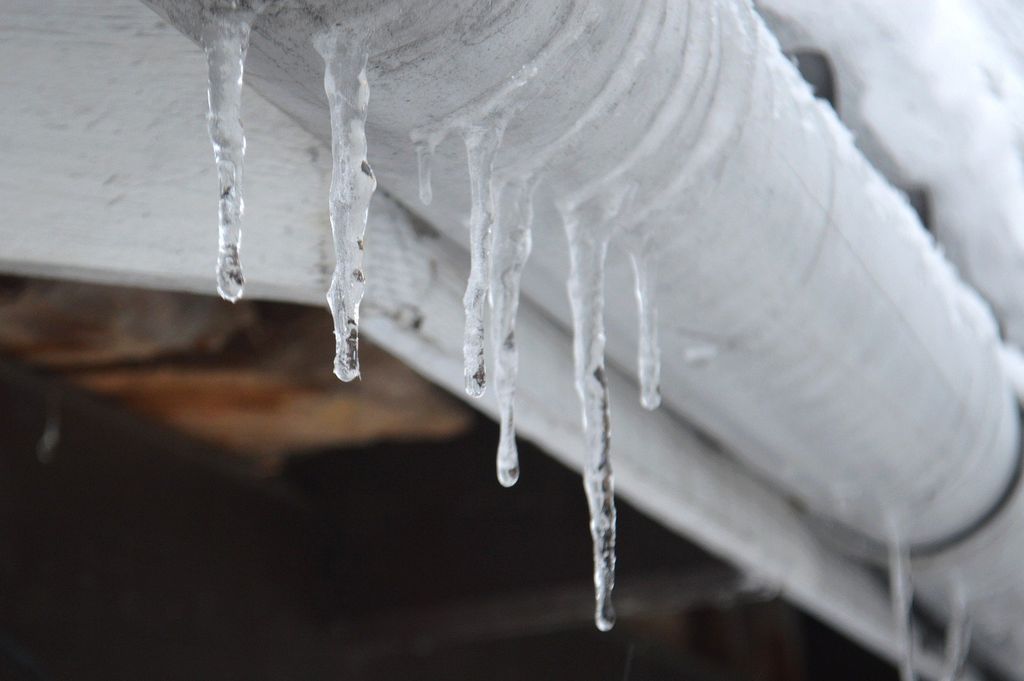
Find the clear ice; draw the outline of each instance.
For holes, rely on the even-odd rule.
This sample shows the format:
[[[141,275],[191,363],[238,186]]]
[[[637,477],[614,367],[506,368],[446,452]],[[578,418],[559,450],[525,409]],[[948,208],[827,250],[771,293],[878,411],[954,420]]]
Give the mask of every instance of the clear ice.
[[[616,512],[614,498],[614,483],[610,459],[610,422],[609,395],[604,356],[605,337],[603,314],[604,299],[603,294],[605,258],[607,250],[607,240],[593,235],[581,226],[577,215],[570,211],[563,213],[570,255],[569,293],[573,319],[576,389],[582,404],[585,443],[584,484],[590,515],[590,526],[593,543],[596,627],[602,631],[609,631],[615,623],[615,614],[611,599],[615,574]]]
[[[491,305],[491,339],[494,355],[494,385],[500,413],[500,431],[496,465],[499,482],[506,487],[514,485],[519,477],[519,464],[515,436],[514,402],[518,365],[518,355],[515,338],[515,322],[518,308],[522,271],[529,256],[532,244],[533,196],[535,185],[532,181],[520,181],[507,184],[500,193],[500,203],[502,207],[492,232],[492,279],[489,293]]]
[[[432,201],[432,192],[431,169],[433,153],[434,153],[435,143],[427,141],[416,142],[415,148],[417,156],[419,195],[420,201],[426,206],[430,205]]]
[[[641,390],[641,405],[648,410],[657,409],[661,404],[660,383],[660,352],[657,327],[658,319],[654,287],[657,275],[655,258],[649,252],[642,251],[630,254],[635,278],[635,294],[637,302],[639,323],[638,370]]]
[[[955,681],[960,675],[964,665],[970,645],[971,625],[966,596],[962,588],[957,583],[951,590],[949,608],[949,619],[946,630],[945,655],[941,679],[943,681]]]
[[[222,298],[235,303],[243,294],[244,280],[240,258],[241,236],[241,223],[244,207],[242,192],[242,176],[246,143],[240,113],[244,66],[251,28],[257,12],[247,7],[240,7],[237,2],[211,11],[202,28],[201,39],[208,61],[208,129],[214,152],[220,186],[217,279],[218,291]]]
[[[359,306],[365,289],[362,265],[369,204],[376,187],[376,179],[366,157],[367,145],[365,130],[369,91],[366,75],[367,51],[362,41],[340,26],[335,26],[314,37],[314,46],[325,62],[324,86],[330,110],[332,137],[333,173],[330,191],[330,218],[335,248],[336,264],[327,298],[333,316],[336,345],[334,372],[341,381],[351,381],[359,376],[358,341]]]
[[[470,239],[471,267],[463,302],[465,314],[464,355],[464,373],[466,393],[478,398],[484,394],[486,386],[484,339],[485,335],[484,322],[485,305],[488,295],[488,278],[490,274],[491,235],[496,215],[492,177],[494,159],[501,142],[504,124],[473,126],[464,133],[469,172],[471,194]]]
[[[888,570],[890,595],[893,623],[896,634],[896,642],[901,654],[898,667],[901,681],[913,681],[916,677],[914,672],[912,618],[913,588],[911,574],[909,548],[903,541],[899,532],[893,531],[889,540],[888,553]]]
[[[465,312],[464,367],[466,392],[473,397],[480,397],[485,393],[486,379],[484,344],[484,307],[487,299],[490,275],[489,248],[496,214],[492,179],[494,162],[507,123],[539,93],[526,93],[527,87],[551,59],[564,58],[564,48],[575,43],[596,21],[601,12],[587,3],[573,3],[570,17],[564,22],[566,30],[561,31],[532,59],[518,69],[493,90],[452,112],[435,123],[413,130],[410,135],[417,152],[421,201],[427,205],[431,200],[430,161],[434,150],[451,132],[461,133],[466,147],[471,191],[470,237],[471,270],[464,299]],[[531,177],[534,173],[518,173],[517,177]]]

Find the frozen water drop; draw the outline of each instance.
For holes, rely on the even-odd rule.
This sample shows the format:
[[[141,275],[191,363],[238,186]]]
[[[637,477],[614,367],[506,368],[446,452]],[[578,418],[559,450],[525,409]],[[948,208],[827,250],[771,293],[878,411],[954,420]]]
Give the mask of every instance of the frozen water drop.
[[[419,197],[421,201],[425,206],[429,206],[432,201],[432,185],[431,174],[432,158],[434,151],[434,145],[425,141],[416,143],[415,148],[417,156],[419,191]]]
[[[660,383],[660,352],[657,325],[658,319],[654,288],[657,273],[655,260],[648,252],[631,253],[635,279],[635,294],[638,308],[639,326],[638,370],[641,389],[641,403],[644,408],[650,410],[657,409],[661,404]]]
[[[240,258],[241,236],[241,224],[244,207],[242,192],[242,177],[246,143],[240,114],[244,67],[251,29],[256,12],[248,8],[226,7],[209,12],[201,32],[201,41],[208,60],[208,128],[216,163],[220,188],[217,274],[218,290],[222,298],[234,302],[243,295],[244,279]]]
[[[901,681],[912,681],[916,678],[914,670],[912,624],[913,587],[912,583],[909,548],[903,541],[899,531],[892,528],[888,549],[888,570],[890,595],[893,623],[896,634],[896,643],[900,650],[899,673]]]
[[[336,262],[327,299],[333,316],[336,350],[334,372],[340,380],[349,381],[359,377],[358,340],[359,308],[365,288],[362,266],[365,234],[370,200],[376,188],[376,179],[366,157],[367,145],[365,130],[369,93],[366,71],[368,52],[358,36],[338,24],[314,37],[314,46],[325,62],[324,85],[330,111],[332,142],[333,170],[329,204]]]
[[[464,134],[471,190],[470,243],[471,267],[464,298],[465,322],[464,347],[464,372],[466,393],[479,399],[485,392],[486,382],[484,343],[484,310],[489,286],[491,234],[495,219],[492,179],[494,159],[500,144],[504,129],[503,124],[472,126]]]
[[[603,313],[604,266],[607,247],[607,239],[595,239],[592,234],[580,228],[578,216],[571,210],[563,213],[570,252],[569,294],[573,318],[576,389],[582,404],[585,445],[584,484],[590,515],[590,527],[593,544],[595,598],[596,602],[595,623],[599,630],[606,631],[614,626],[615,614],[611,600],[615,573],[616,512],[614,500],[614,482],[610,458],[610,418],[609,395],[604,356],[605,339]]]
[[[515,322],[518,308],[522,271],[531,251],[531,232],[533,217],[532,197],[535,185],[530,181],[509,183],[499,194],[502,208],[493,227],[492,240],[492,279],[490,287],[491,314],[491,337],[494,355],[494,383],[500,418],[500,430],[497,463],[498,480],[507,487],[514,485],[519,476],[519,464],[515,438],[514,402],[518,365],[518,354],[515,338]]]

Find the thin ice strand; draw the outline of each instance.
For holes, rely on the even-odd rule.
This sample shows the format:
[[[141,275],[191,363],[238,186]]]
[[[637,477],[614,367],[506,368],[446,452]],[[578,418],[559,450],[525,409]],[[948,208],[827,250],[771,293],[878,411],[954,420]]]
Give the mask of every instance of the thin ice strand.
[[[630,253],[635,279],[635,295],[637,303],[639,326],[638,363],[638,373],[641,390],[641,403],[644,408],[650,410],[657,409],[661,404],[660,383],[660,351],[658,333],[658,314],[654,288],[657,274],[655,257],[642,247],[640,251]]]
[[[914,670],[912,627],[912,609],[913,589],[911,575],[909,549],[902,539],[901,535],[895,528],[891,533],[888,548],[888,572],[891,607],[893,622],[896,634],[896,642],[900,652],[899,673],[901,681],[912,681],[916,678]]]
[[[358,341],[359,307],[365,288],[362,265],[369,204],[376,187],[376,180],[367,159],[367,144],[365,130],[369,92],[366,74],[367,52],[362,44],[340,26],[335,26],[315,37],[313,44],[325,61],[324,85],[330,110],[332,137],[333,171],[329,203],[336,262],[327,299],[333,316],[336,345],[334,372],[341,381],[351,381],[359,376]]]
[[[971,629],[971,623],[966,596],[961,585],[955,583],[950,592],[949,619],[946,630],[945,657],[942,674],[941,681],[954,681],[960,676],[970,647]]]
[[[433,154],[435,149],[435,144],[428,141],[420,141],[415,144],[415,149],[417,156],[418,178],[419,196],[421,203],[426,206],[430,205],[432,201],[432,180],[431,175]]]

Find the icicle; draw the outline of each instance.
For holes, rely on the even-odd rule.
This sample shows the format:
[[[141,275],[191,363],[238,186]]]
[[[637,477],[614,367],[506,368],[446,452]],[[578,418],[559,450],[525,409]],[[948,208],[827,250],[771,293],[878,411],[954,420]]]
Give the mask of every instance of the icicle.
[[[429,206],[432,201],[432,192],[431,169],[433,153],[435,152],[436,143],[428,141],[420,141],[415,144],[415,148],[417,156],[419,191],[419,198],[424,205]]]
[[[660,352],[657,327],[658,318],[654,287],[657,275],[655,258],[642,246],[640,251],[630,253],[635,278],[635,294],[638,308],[639,326],[638,370],[641,389],[641,403],[644,408],[650,410],[657,409],[661,404],[660,385]]]
[[[900,534],[896,529],[892,529],[888,549],[888,559],[889,585],[893,622],[897,636],[896,642],[901,654],[899,672],[901,681],[914,681],[915,677],[914,669],[912,627],[912,607],[913,591],[910,562],[909,547],[905,545]]]
[[[494,225],[492,239],[492,277],[489,295],[491,303],[491,339],[494,355],[494,382],[500,417],[500,432],[497,459],[497,475],[500,483],[506,487],[514,486],[519,476],[518,454],[515,439],[514,402],[518,365],[518,354],[515,338],[515,324],[518,307],[522,272],[531,250],[531,231],[533,216],[532,198],[535,185],[529,181],[509,184],[501,194],[508,209],[500,213]]]
[[[957,582],[951,590],[949,620],[946,631],[945,656],[941,681],[955,681],[960,675],[969,649],[971,633],[971,624],[967,604],[966,596],[961,585]]]
[[[43,431],[37,444],[36,453],[39,463],[47,464],[52,461],[61,437],[61,420],[60,401],[56,395],[51,395],[47,402],[47,415]]]
[[[240,114],[244,66],[251,28],[257,12],[252,9],[239,7],[237,1],[228,6],[211,11],[201,32],[201,40],[208,59],[208,128],[216,162],[220,186],[217,278],[218,291],[222,298],[235,303],[243,294],[244,280],[240,259],[241,235],[241,223],[244,207],[242,192],[243,164],[246,144]]]
[[[336,342],[335,373],[341,381],[350,381],[359,376],[358,345],[359,306],[365,289],[362,267],[365,234],[370,200],[376,188],[376,179],[366,158],[367,148],[365,129],[369,92],[366,76],[367,51],[361,41],[340,26],[335,26],[314,37],[314,46],[325,61],[324,85],[330,110],[332,135],[333,173],[330,194],[330,217],[334,241],[336,264],[327,298],[333,316]]]
[[[463,302],[465,311],[464,358],[464,374],[466,391],[470,396],[479,398],[485,393],[486,381],[484,346],[484,308],[488,291],[489,262],[491,234],[495,219],[492,179],[493,162],[504,131],[504,125],[500,123],[494,125],[476,126],[468,129],[464,134],[471,189],[470,242],[471,267]]]
[[[576,389],[582,403],[585,440],[584,485],[589,507],[594,559],[594,578],[596,602],[595,623],[600,630],[607,631],[614,625],[615,615],[611,600],[614,583],[616,527],[616,512],[614,502],[614,484],[610,460],[610,422],[609,397],[604,357],[605,340],[603,314],[604,267],[608,240],[595,238],[581,229],[576,214],[568,212],[564,214],[570,254],[569,293],[573,316]]]

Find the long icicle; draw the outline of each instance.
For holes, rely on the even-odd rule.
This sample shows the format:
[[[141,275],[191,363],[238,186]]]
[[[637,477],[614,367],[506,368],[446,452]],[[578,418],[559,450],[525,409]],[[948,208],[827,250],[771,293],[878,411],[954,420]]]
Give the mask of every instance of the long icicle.
[[[519,301],[522,271],[531,251],[533,212],[532,198],[535,186],[530,180],[511,183],[499,194],[506,209],[499,212],[492,236],[492,279],[489,293],[491,304],[491,339],[494,355],[494,382],[500,417],[500,432],[496,464],[498,481],[505,487],[513,486],[519,478],[519,463],[515,435],[514,401],[518,368],[518,354],[515,337],[515,324]]]
[[[503,135],[504,125],[498,124],[475,126],[464,132],[471,191],[470,242],[471,267],[463,302],[465,310],[464,357],[464,374],[466,391],[470,396],[478,398],[484,394],[486,383],[484,347],[484,310],[489,286],[491,234],[495,218],[492,177],[494,159]]]
[[[330,191],[330,218],[335,248],[336,264],[327,298],[333,317],[336,346],[334,372],[341,381],[351,381],[359,376],[358,341],[359,307],[365,288],[362,265],[369,204],[376,187],[376,179],[367,160],[367,144],[365,130],[369,92],[366,76],[367,51],[361,42],[348,31],[337,25],[314,37],[314,46],[325,61],[324,86],[330,110],[332,137],[333,173]]]
[[[603,314],[604,271],[607,241],[590,236],[580,229],[577,215],[568,212],[565,217],[565,228],[569,244],[570,260],[569,293],[573,316],[576,389],[582,404],[585,441],[584,483],[590,514],[590,526],[593,544],[595,597],[596,601],[595,622],[600,631],[610,630],[615,623],[615,614],[611,599],[615,574],[616,513],[614,499],[614,483],[610,459],[610,419],[609,396],[604,355],[605,338]]]
[[[657,409],[661,404],[660,383],[660,351],[657,326],[658,322],[658,314],[654,288],[657,275],[656,260],[643,244],[639,250],[630,253],[635,279],[635,295],[637,303],[639,324],[638,369],[641,391],[641,403],[644,408],[650,410]]]
[[[200,38],[208,60],[208,128],[217,167],[220,188],[218,242],[217,283],[219,296],[234,303],[243,295],[244,279],[240,258],[242,217],[244,210],[242,187],[243,168],[246,143],[240,114],[244,67],[252,25],[257,13],[248,7],[240,7],[236,1],[230,5],[210,11],[202,30]]]

